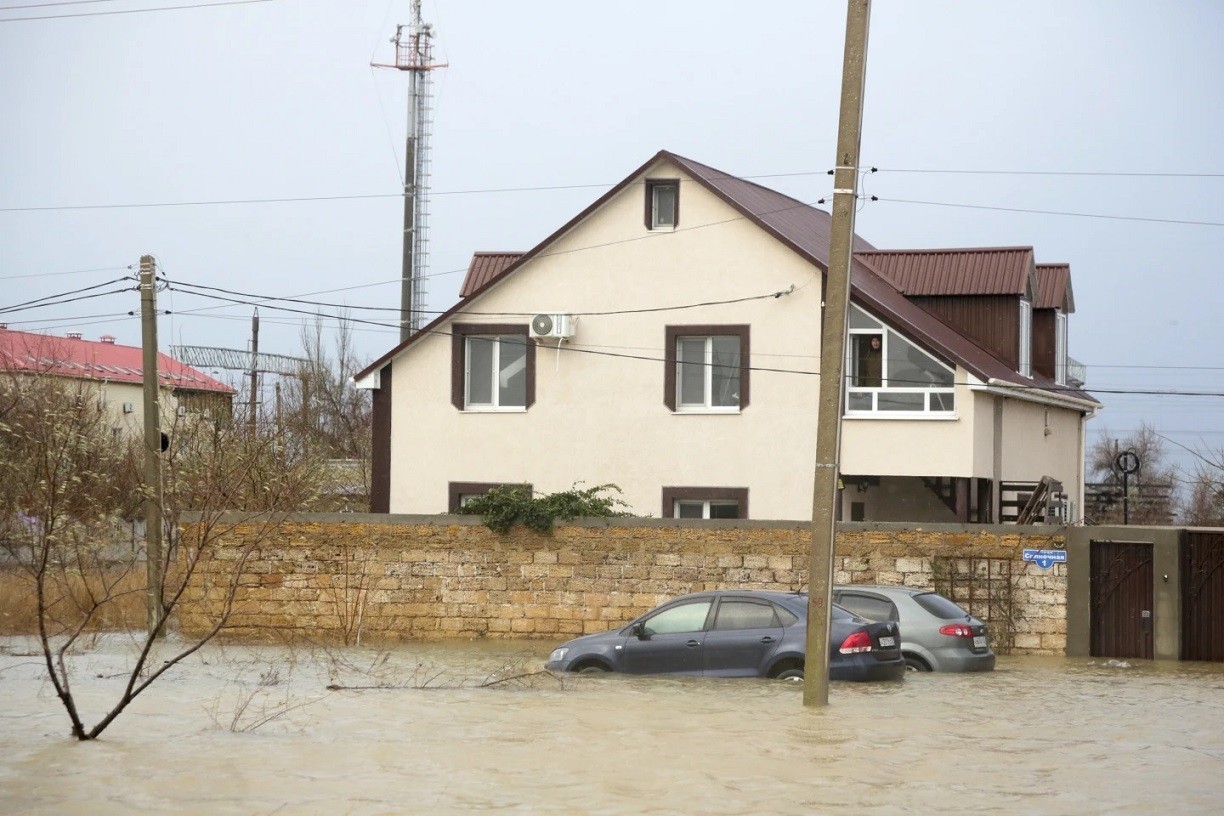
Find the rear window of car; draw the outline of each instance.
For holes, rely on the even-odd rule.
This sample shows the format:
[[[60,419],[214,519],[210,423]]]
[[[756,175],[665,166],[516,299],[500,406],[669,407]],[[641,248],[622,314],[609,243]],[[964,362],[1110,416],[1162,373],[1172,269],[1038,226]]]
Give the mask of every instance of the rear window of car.
[[[920,606],[935,617],[943,620],[964,619],[967,615],[966,611],[948,599],[936,593],[921,593],[913,596],[913,600]]]
[[[838,603],[863,618],[875,621],[884,621],[897,620],[898,617],[893,603],[887,599],[872,595],[866,595],[857,593],[843,592],[838,599]]]

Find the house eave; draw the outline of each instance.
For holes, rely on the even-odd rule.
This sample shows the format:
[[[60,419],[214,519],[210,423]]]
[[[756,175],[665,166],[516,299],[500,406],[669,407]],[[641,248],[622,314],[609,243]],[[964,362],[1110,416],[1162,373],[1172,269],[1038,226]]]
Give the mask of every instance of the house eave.
[[[1031,386],[1014,383],[995,378],[991,378],[983,384],[969,383],[970,390],[1037,403],[1076,410],[1093,416],[1102,405],[1096,401],[1053,392],[1040,386]]]

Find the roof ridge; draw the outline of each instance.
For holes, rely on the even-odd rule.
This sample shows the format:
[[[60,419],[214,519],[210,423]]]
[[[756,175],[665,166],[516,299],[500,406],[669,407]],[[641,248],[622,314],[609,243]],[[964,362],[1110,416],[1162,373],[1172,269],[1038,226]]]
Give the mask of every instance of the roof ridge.
[[[1030,245],[1014,245],[1012,246],[960,247],[940,248],[912,248],[890,249],[856,250],[855,254],[918,254],[951,253],[995,252],[1010,251],[1024,251],[1033,252],[1034,248]]]
[[[683,166],[688,165],[703,169],[717,175],[713,178],[706,176],[702,179],[707,182],[716,181],[722,179],[727,179],[750,185],[772,195],[787,199],[801,206],[813,209],[817,209],[814,205],[762,184],[751,179],[731,174],[708,165],[668,151],[660,151],[660,155],[670,159]]]

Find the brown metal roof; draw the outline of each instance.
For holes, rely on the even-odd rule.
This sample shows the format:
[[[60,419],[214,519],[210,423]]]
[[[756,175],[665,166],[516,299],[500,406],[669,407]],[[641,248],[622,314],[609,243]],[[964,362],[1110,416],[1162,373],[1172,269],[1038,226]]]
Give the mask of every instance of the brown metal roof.
[[[1038,291],[1034,301],[1034,309],[1059,309],[1066,313],[1074,313],[1074,301],[1071,284],[1069,264],[1062,263],[1058,264],[1036,264]]]
[[[783,194],[669,152],[663,149],[531,250],[512,261],[444,313],[358,373],[356,379],[368,376],[422,337],[439,330],[475,297],[495,283],[517,270],[661,161],[671,162],[767,232],[822,270],[827,272],[831,226],[830,214]],[[852,299],[935,354],[962,367],[985,382],[994,381],[1048,392],[1096,403],[1089,393],[1060,386],[1038,375],[1031,379],[1022,378],[1012,367],[955,330],[940,318],[913,303],[880,271],[873,267],[878,257],[901,253],[878,252],[871,244],[855,234],[851,282]],[[1035,286],[1035,274],[1031,247],[985,250],[989,252],[1027,254],[1027,275],[1014,283],[1014,294],[1030,293]],[[910,253],[973,253],[981,250],[911,250]]]
[[[1031,293],[1034,258],[1032,246],[988,248],[885,250],[859,254],[906,296],[1021,295]]]
[[[459,293],[460,298],[466,298],[498,275],[522,257],[523,252],[476,252],[473,256]]]

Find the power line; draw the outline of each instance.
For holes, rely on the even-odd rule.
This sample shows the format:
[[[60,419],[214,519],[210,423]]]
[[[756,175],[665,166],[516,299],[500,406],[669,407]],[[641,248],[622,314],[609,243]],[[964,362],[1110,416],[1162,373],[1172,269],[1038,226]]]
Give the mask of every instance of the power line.
[[[1224,226],[1224,222],[1201,221],[1131,216],[1126,216],[1060,211],[1041,210],[982,205],[976,205],[941,202],[883,198],[871,195],[870,200],[883,202],[921,205],[980,210],[1049,215],[1112,220],[1203,226]]]
[[[717,301],[709,301],[677,305],[604,311],[580,312],[571,313],[574,317],[595,316],[607,316],[650,313],[666,311],[678,311],[707,306],[724,305],[781,297],[790,292],[783,290],[770,293]],[[171,290],[176,286],[185,286],[193,289],[206,290],[225,293],[239,297],[256,298],[259,303],[277,301],[336,308],[391,312],[398,314],[401,310],[395,307],[361,306],[314,301],[289,297],[266,296],[209,286],[178,281],[172,283],[165,281]],[[465,316],[531,317],[535,312],[490,312],[464,311]],[[177,291],[205,296],[202,292],[179,289]],[[431,314],[443,314],[443,311],[425,310]]]
[[[131,270],[132,266],[123,266],[80,270],[58,272],[50,272],[5,276],[0,276],[0,280],[9,280],[33,278],[92,273],[125,270]]]
[[[222,0],[218,2],[201,3],[186,5],[146,8],[77,13],[28,17],[6,18],[0,18],[0,23],[30,21],[120,15],[193,9],[272,2],[275,0]],[[65,2],[44,4],[45,6],[68,5],[74,4]],[[9,12],[10,8],[5,8],[0,10]],[[36,8],[39,6],[29,6],[29,8]]]
[[[879,168],[871,167],[871,171],[903,173],[930,174],[997,175],[1040,176],[1101,177],[1179,178],[1224,178],[1224,173],[1191,173],[1143,172],[1081,171],[1010,170],[947,169],[891,168]]]
[[[44,301],[52,301],[58,298],[65,298],[70,296],[92,291],[119,282],[132,280],[131,276],[125,276],[113,280],[91,286],[50,295],[9,306],[0,306],[0,314],[10,313],[30,308],[40,308],[44,306],[56,305],[86,298],[75,298],[48,303]],[[124,289],[119,291],[130,291],[130,289]],[[92,295],[89,297],[95,297],[101,295]],[[104,294],[112,294],[115,292],[109,292]]]

